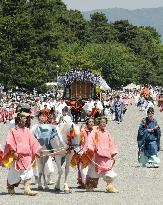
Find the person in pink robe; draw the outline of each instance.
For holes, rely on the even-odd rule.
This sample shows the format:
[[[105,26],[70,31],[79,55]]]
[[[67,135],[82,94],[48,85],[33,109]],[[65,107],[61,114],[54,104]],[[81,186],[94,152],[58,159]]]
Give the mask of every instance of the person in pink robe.
[[[80,147],[83,154],[87,149],[88,140],[89,136],[93,129],[94,125],[94,119],[91,117],[86,120],[86,127],[85,127],[81,129],[81,132],[80,137],[81,135]],[[79,186],[77,187],[82,189],[86,187],[85,186],[87,182],[88,180],[89,182],[89,176],[87,176],[88,168],[88,166],[87,166],[84,168],[82,168],[82,165],[80,161],[80,157],[78,163],[78,177],[77,182]],[[96,188],[97,187],[98,179],[97,180],[94,184],[94,188]]]
[[[4,167],[5,165],[9,166],[8,163],[12,158],[12,164],[10,167],[7,180],[7,185],[8,193],[11,194],[15,194],[15,192],[14,187],[18,186],[18,185],[22,179],[24,183],[24,194],[27,195],[33,196],[37,194],[37,192],[32,191],[30,188],[30,180],[33,175],[33,171],[32,166],[35,160],[35,156],[39,156],[41,148],[40,144],[37,140],[32,134],[29,128],[25,127],[27,118],[29,114],[27,113],[19,113],[17,116],[18,123],[15,127],[11,129],[7,137],[6,143],[4,151],[3,159]]]
[[[94,129],[90,134],[88,139],[87,148],[85,155],[89,161],[88,175],[90,178],[89,183],[86,184],[86,190],[88,191],[92,191],[94,182],[97,178],[102,177],[107,184],[106,187],[106,192],[113,193],[115,193],[119,191],[112,185],[113,179],[118,175],[114,172],[113,167],[115,161],[114,158],[117,154],[117,150],[114,142],[110,134],[106,128],[107,121],[105,117],[100,117],[99,120],[97,128]]]

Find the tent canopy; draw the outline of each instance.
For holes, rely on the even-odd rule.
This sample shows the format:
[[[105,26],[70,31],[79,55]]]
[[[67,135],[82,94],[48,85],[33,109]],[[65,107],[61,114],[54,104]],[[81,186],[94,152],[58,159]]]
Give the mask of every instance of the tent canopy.
[[[122,88],[124,89],[128,90],[127,89],[131,90],[135,89],[139,89],[140,86],[133,83],[130,83],[130,84]]]
[[[58,83],[56,82],[50,82],[46,83],[46,86],[57,86]]]

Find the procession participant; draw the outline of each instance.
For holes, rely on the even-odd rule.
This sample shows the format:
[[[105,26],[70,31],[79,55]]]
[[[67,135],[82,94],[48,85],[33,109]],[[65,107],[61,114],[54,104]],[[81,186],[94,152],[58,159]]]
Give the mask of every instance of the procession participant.
[[[112,95],[110,98],[110,114],[113,116],[111,118],[114,122],[115,118],[115,114],[113,104],[114,106],[115,99]]]
[[[122,101],[125,106],[128,106],[130,104],[128,96],[128,94],[124,94],[122,97]]]
[[[32,103],[31,106],[31,119],[35,119],[34,118],[36,115],[36,110],[35,103]]]
[[[108,99],[105,101],[104,102],[104,111],[103,112],[106,117],[110,120],[112,119],[111,114],[112,114],[111,105],[111,100],[110,102],[111,99],[112,98]]]
[[[82,100],[78,99],[80,100],[76,100],[74,104],[74,105],[71,106],[71,112],[73,119],[73,123],[74,121],[77,125],[79,120],[80,122],[81,120],[81,113],[83,105],[83,104]]]
[[[144,116],[147,117],[147,112],[150,107],[154,108],[154,106],[153,99],[150,97],[146,98],[145,97],[145,101],[143,106]]]
[[[13,109],[11,105],[9,106],[8,115],[8,121],[10,122],[13,118]]]
[[[93,106],[94,108],[94,102],[92,98],[90,98],[88,102],[84,104],[86,105],[83,106],[83,108],[86,113],[86,114],[90,114],[90,111],[91,113]]]
[[[122,123],[122,119],[124,111],[125,106],[124,105],[121,101],[120,98],[119,94],[116,98],[116,99],[113,105],[113,109],[115,114],[115,121],[119,122],[118,123],[118,125],[121,121]]]
[[[9,122],[9,108],[8,104],[7,104],[4,110],[4,124]]]
[[[136,93],[134,95],[134,102],[135,106],[138,106],[139,98],[140,98],[140,94]]]
[[[62,113],[62,109],[67,106],[67,105],[63,99],[60,99],[56,104],[56,111],[58,115],[61,115]]]
[[[154,105],[156,105],[157,97],[157,92],[155,91],[154,90],[152,96]]]
[[[80,147],[83,153],[84,152],[85,152],[87,148],[88,140],[90,134],[93,129],[94,123],[94,119],[92,118],[88,118],[86,121],[86,127],[81,129],[81,135],[80,133],[81,138]],[[79,158],[78,165],[78,186],[79,184],[78,188],[85,188],[86,182],[86,178],[88,170],[88,166],[87,166],[84,168],[81,167],[80,159]]]
[[[56,100],[54,98],[50,98],[49,102],[50,108],[54,108],[55,109],[56,104]]]
[[[138,102],[137,107],[139,107],[139,111],[143,111],[144,110],[144,106],[145,98],[144,99],[143,95],[140,95]]]
[[[29,115],[29,113],[19,113],[16,118],[17,124],[14,128],[12,128],[7,137],[3,158],[3,162],[4,166],[10,166],[10,162],[12,162],[12,164],[9,170],[8,176],[7,179],[7,185],[8,193],[11,194],[15,194],[15,192],[14,188],[19,185],[21,179],[24,183],[24,193],[25,195],[34,196],[38,193],[36,192],[31,190],[30,187],[30,180],[33,175],[32,165],[35,159],[35,157],[39,156],[41,148],[40,144],[39,143],[30,132],[29,128],[25,127],[27,119]]]
[[[49,111],[51,107],[50,106],[48,97],[47,99],[46,97],[42,103],[41,108],[42,111],[45,107],[46,104],[46,107]]]
[[[41,102],[39,98],[37,98],[36,101],[35,107],[36,111],[36,116],[37,114],[41,109]]]
[[[3,122],[4,116],[4,112],[2,107],[0,107],[0,123]]]
[[[128,97],[128,101],[131,106],[133,103],[133,99],[134,101],[133,97],[133,93],[129,92]]]
[[[25,127],[30,128],[31,124],[31,120],[30,111],[29,107],[28,109],[25,107],[21,107],[23,106],[19,104],[16,108],[16,110],[13,116],[13,118],[10,122],[10,123],[9,127],[12,128],[19,123],[19,118],[17,118],[17,116],[18,114],[23,112],[28,113],[28,116],[26,118],[26,122]]]
[[[160,94],[159,93],[157,98],[158,104],[160,111],[161,113],[163,110],[163,89],[161,89]]]
[[[45,121],[48,122],[49,114],[50,110],[45,103],[44,108],[45,109],[40,110],[44,113],[45,119]]]
[[[57,124],[63,123],[61,122],[64,121],[69,122],[73,120],[71,118],[68,114],[69,110],[67,106],[66,106],[62,109],[62,113],[60,116],[59,114],[56,120]]]
[[[119,192],[118,191],[112,184],[113,180],[117,175],[113,170],[113,165],[115,161],[114,158],[117,153],[116,147],[114,142],[111,136],[106,127],[107,123],[107,119],[104,117],[102,117],[98,119],[98,125],[90,134],[88,139],[87,148],[85,152],[82,156],[81,161],[83,165],[83,167],[86,167],[89,163],[88,173],[87,173],[90,178],[86,185],[86,189],[88,192],[93,190],[94,181],[98,179],[96,178],[102,177],[105,182],[107,183],[106,188],[106,192],[113,193]]]
[[[42,111],[40,111],[37,117],[38,117],[38,121],[39,123],[32,126],[32,132],[33,134],[43,147],[44,143],[44,141],[50,141],[50,140],[55,134],[55,132],[52,126],[48,124],[44,124],[46,123],[46,117],[44,112]],[[51,176],[54,172],[54,166],[52,161],[52,157],[49,156],[49,157],[46,163],[45,164],[45,171],[47,174],[47,182],[48,184],[52,184],[55,183],[51,180]],[[39,174],[38,170],[37,163],[36,161],[36,166],[32,169],[34,170],[35,182],[37,185],[38,181]]]
[[[97,102],[97,107],[98,107],[100,112],[104,111],[103,110],[103,106],[101,101],[97,98],[95,101],[96,104]]]
[[[158,153],[160,149],[160,141],[161,133],[160,128],[154,116],[154,109],[151,107],[150,107],[147,112],[147,117],[144,119],[142,121],[139,127],[138,132],[137,141],[139,150],[138,155],[138,159],[139,163],[141,163],[143,167],[159,167],[160,163],[160,160],[158,156]]]
[[[94,103],[94,107],[93,107],[91,112],[91,116],[95,118],[94,119],[98,118],[100,115],[100,110],[97,103]]]
[[[57,124],[56,117],[55,108],[52,107],[49,113],[48,119],[48,123],[52,125],[56,125]]]
[[[141,95],[145,97],[149,97],[151,93],[149,88],[148,85],[145,85],[141,90]]]

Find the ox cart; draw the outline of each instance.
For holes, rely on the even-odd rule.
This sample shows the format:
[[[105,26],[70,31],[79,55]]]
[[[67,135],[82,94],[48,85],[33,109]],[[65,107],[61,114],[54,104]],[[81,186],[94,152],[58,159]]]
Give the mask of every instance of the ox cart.
[[[110,90],[110,88],[107,84],[105,80],[100,76],[92,73],[91,71],[85,70],[72,70],[63,75],[59,76],[58,79],[58,85],[64,87],[64,91],[63,98],[66,99],[84,99],[95,98],[97,94],[96,89],[98,87],[102,90],[107,91],[105,90]]]
[[[83,70],[72,70],[68,72],[64,75],[58,77],[58,84],[64,88],[63,98],[65,99],[67,104],[71,107],[71,112],[73,116],[73,120],[77,123],[79,121],[83,118],[84,120],[85,116],[85,112],[82,108],[87,100],[91,98],[93,99],[97,98],[97,89],[107,91],[105,90],[110,90],[110,88],[107,84],[105,80],[100,76],[92,73],[91,71],[85,70],[81,69]]]

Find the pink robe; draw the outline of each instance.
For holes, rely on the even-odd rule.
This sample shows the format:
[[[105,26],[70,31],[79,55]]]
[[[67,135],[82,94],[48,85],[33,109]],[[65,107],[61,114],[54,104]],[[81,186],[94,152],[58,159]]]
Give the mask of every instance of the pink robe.
[[[84,153],[85,152],[87,148],[88,141],[88,137],[91,132],[86,128],[84,129],[82,129],[81,132],[81,144],[80,142],[81,146],[81,150],[82,148]]]
[[[88,145],[88,150],[92,150],[94,152],[93,159],[93,160],[96,164],[95,163],[95,168],[98,174],[107,172],[108,171],[112,170],[112,168],[114,161],[114,157],[117,153],[117,152],[114,141],[113,140],[110,134],[107,130],[103,132],[96,128],[96,129],[92,131],[90,135],[89,134],[88,142],[87,147]]]
[[[18,156],[18,160],[16,161],[15,162],[15,168],[18,170],[28,170],[33,167],[32,166],[32,165],[35,159],[36,154],[38,154],[41,147],[39,143],[35,137],[32,134],[29,129],[30,128],[20,128],[16,126],[17,127],[12,128],[7,137],[6,145],[5,147],[4,154],[3,158],[9,154],[11,148],[16,152]]]

